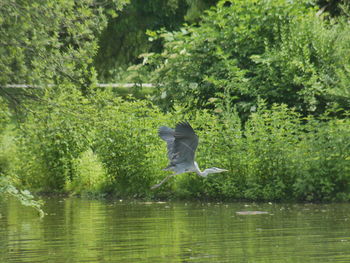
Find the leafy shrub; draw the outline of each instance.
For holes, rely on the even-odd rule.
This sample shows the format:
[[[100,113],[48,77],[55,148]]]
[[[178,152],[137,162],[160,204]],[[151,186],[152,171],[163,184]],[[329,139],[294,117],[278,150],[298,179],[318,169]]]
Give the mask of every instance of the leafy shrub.
[[[127,196],[143,197],[151,194],[150,187],[155,181],[161,170],[160,158],[162,157],[160,150],[160,141],[157,135],[157,129],[160,125],[164,117],[150,104],[144,101],[136,101],[124,102],[120,99],[115,99],[112,104],[108,105],[102,109],[101,114],[103,114],[104,121],[99,124],[95,135],[96,140],[93,147],[104,165],[108,174],[110,182],[109,191],[118,195]]]
[[[261,200],[269,200],[286,199],[291,198],[292,194],[291,186],[295,178],[291,172],[293,169],[291,157],[299,140],[300,132],[300,120],[298,114],[294,111],[287,108],[286,105],[273,105],[271,109],[267,109],[264,104],[260,104],[258,111],[252,114],[246,124],[244,133],[246,142],[245,157],[247,168],[246,181],[247,179],[247,189],[245,193],[245,198]]]
[[[350,129],[348,120],[327,119],[303,118],[294,110],[290,109],[285,105],[274,105],[269,108],[264,102],[260,102],[259,106],[242,127],[238,113],[234,110],[224,112],[221,118],[203,111],[193,116],[192,123],[200,138],[200,142],[197,152],[196,157],[200,167],[205,168],[215,166],[225,168],[230,171],[220,174],[210,175],[205,179],[193,174],[179,176],[175,180],[174,190],[176,196],[187,198],[241,199],[262,201],[277,200],[322,201],[329,200],[349,200],[349,186],[350,182],[349,171],[350,167],[349,156],[349,133]]]
[[[225,111],[221,120],[213,115],[209,116],[202,114],[199,122],[202,126],[198,132],[200,136],[200,144],[197,157],[199,163],[209,167],[213,166],[222,167],[229,170],[229,172],[215,175],[210,175],[205,179],[193,177],[187,177],[192,182],[182,185],[189,188],[187,192],[197,196],[224,199],[275,200],[293,198],[293,190],[294,174],[289,172],[295,167],[290,163],[298,141],[301,126],[299,115],[294,111],[289,109],[284,105],[276,105],[269,109],[262,101],[257,111],[250,116],[244,127],[242,127],[240,118],[235,108],[231,112]]]
[[[150,186],[155,183],[157,178],[164,176],[161,167],[165,166],[165,149],[157,135],[157,128],[166,121],[164,115],[149,103],[145,101],[126,100],[115,98],[108,92],[96,93],[93,98],[87,99],[82,97],[78,94],[62,93],[60,98],[44,106],[36,105],[35,114],[28,114],[25,122],[21,124],[18,141],[18,161],[15,172],[22,184],[33,190],[46,192],[59,191],[57,192],[68,191],[77,194],[103,192],[128,197],[140,197],[153,196]]]
[[[84,152],[82,152],[78,158],[74,160],[74,169],[73,167],[74,175],[71,180],[66,181],[66,189],[71,193],[79,195],[94,195],[98,196],[103,194],[103,188],[109,183],[107,175],[101,161],[99,160],[97,155],[90,149],[89,149]]]
[[[7,126],[9,125],[9,118],[7,106],[4,102],[2,98],[0,98],[0,174],[3,174],[7,168],[8,164],[6,153],[9,147],[6,146],[4,141],[6,141],[7,137],[5,133],[6,133]]]
[[[97,92],[95,98],[86,99],[82,97],[70,95],[68,103],[65,95],[50,106],[35,106],[36,114],[27,113],[25,122],[21,124],[20,129],[8,130],[11,136],[3,136],[7,141],[11,140],[11,147],[6,147],[3,139],[1,147],[16,158],[9,159],[0,154],[1,159],[6,162],[6,172],[17,185],[38,191],[66,191],[77,194],[93,193],[110,194],[125,198],[191,198],[269,200],[349,200],[350,179],[349,175],[350,165],[349,161],[350,151],[349,139],[350,122],[346,119],[335,119],[325,115],[321,118],[309,117],[304,119],[297,111],[282,104],[269,106],[264,101],[260,101],[256,109],[243,124],[236,108],[231,106],[231,100],[226,98],[226,102],[217,104],[216,114],[208,110],[191,111],[175,105],[173,113],[164,114],[150,102],[127,99],[115,98],[107,92]],[[165,143],[157,136],[157,128],[162,125],[173,127],[179,120],[189,120],[201,139],[196,154],[196,159],[201,169],[212,167],[227,168],[228,172],[213,175],[203,178],[193,174],[178,175],[160,188],[154,191],[149,188],[169,173],[161,170],[167,163]]]
[[[6,104],[2,98],[0,98],[0,198],[13,197],[20,201],[22,205],[29,206],[35,209],[40,215],[42,217],[44,216],[44,212],[41,207],[42,203],[43,202],[35,200],[34,196],[27,190],[23,190],[17,187],[17,176],[13,172],[14,163],[16,163],[17,157],[17,150],[16,145],[14,140],[16,133],[14,128],[11,122],[11,115],[9,110]]]
[[[334,22],[327,24],[323,19],[316,17],[313,13],[299,19],[294,19],[281,29],[281,40],[272,47],[267,47],[264,54],[252,56],[252,60],[256,63],[255,74],[251,81],[258,94],[266,98],[271,102],[286,103],[304,114],[320,115],[330,106],[335,105],[349,109],[350,104],[348,103],[349,93],[344,92],[344,83],[350,84],[350,76],[347,71],[346,66],[350,64],[349,47],[349,38],[350,28],[347,22],[342,21]]]
[[[222,119],[205,110],[197,112],[192,118],[191,123],[199,137],[199,145],[196,154],[196,159],[201,169],[212,167],[227,168],[229,172],[211,175],[206,178],[202,178],[196,175],[182,176],[175,186],[175,192],[181,196],[187,197],[216,198],[224,199],[241,198],[241,188],[244,183],[244,179],[241,172],[241,153],[243,149],[241,122],[236,111],[233,111]]]
[[[295,162],[298,164],[294,171],[296,180],[293,185],[296,198],[300,200],[321,200],[325,201],[344,200],[349,200],[350,178],[350,123],[349,119],[341,120],[332,119],[325,122],[320,122],[311,119],[305,128],[306,130],[296,150]]]
[[[17,165],[18,169],[16,172],[22,181],[22,183],[31,189],[47,192],[58,191],[64,191],[67,180],[72,180],[74,176],[74,160],[78,158],[82,152],[88,149],[90,137],[89,131],[90,125],[88,116],[90,112],[87,104],[80,100],[79,96],[67,93],[62,95],[54,101],[47,99],[45,105],[38,105],[33,103],[30,107],[34,110],[27,114],[25,122],[21,124],[21,129],[18,130],[19,134],[19,158],[21,163]],[[84,115],[80,112],[85,110]]]
[[[177,32],[160,32],[158,36],[165,41],[164,51],[160,54],[146,54],[143,62],[153,73],[153,82],[158,83],[157,103],[167,110],[176,103],[191,109],[200,107],[212,108],[211,98],[222,98],[223,94],[230,96],[240,113],[249,113],[256,105],[259,97],[266,99],[269,104],[284,103],[304,114],[322,114],[330,104],[336,104],[349,109],[349,94],[345,87],[349,85],[348,65],[350,61],[349,44],[349,23],[342,21],[324,20],[316,15],[315,9],[310,5],[310,1],[275,1],[237,0],[235,1],[220,1],[217,7],[208,12],[199,26],[187,26]],[[157,38],[157,33],[153,33],[152,38]]]
[[[45,214],[43,210],[42,211],[42,206],[43,202],[39,200],[39,201],[35,200],[33,195],[27,190],[20,190],[13,185],[7,177],[3,176],[0,173],[0,197],[4,198],[9,197],[13,197],[17,199],[22,205],[31,207],[34,208],[39,214],[42,218]]]

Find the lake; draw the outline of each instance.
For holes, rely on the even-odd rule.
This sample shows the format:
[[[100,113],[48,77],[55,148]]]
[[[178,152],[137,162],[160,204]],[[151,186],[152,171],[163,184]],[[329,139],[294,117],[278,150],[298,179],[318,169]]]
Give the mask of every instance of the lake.
[[[50,198],[45,200],[44,210],[48,214],[41,220],[32,209],[21,206],[15,199],[0,203],[0,262],[52,262],[56,263],[67,262],[71,263],[80,262],[307,262],[350,262],[350,204],[276,204],[181,202],[130,202],[121,200],[109,201],[89,200],[74,198]]]

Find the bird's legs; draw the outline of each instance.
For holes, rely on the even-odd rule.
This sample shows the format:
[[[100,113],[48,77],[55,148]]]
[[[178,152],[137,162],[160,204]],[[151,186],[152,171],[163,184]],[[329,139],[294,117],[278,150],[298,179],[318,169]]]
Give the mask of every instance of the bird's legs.
[[[169,175],[165,178],[159,183],[151,187],[151,189],[154,189],[159,187],[168,180],[172,177],[176,175],[177,174],[171,174]]]

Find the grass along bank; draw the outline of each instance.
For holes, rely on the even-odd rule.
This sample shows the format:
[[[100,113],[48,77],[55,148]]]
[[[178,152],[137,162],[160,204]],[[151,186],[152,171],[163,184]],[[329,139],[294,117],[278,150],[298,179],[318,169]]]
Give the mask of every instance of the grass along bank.
[[[149,102],[136,100],[122,100],[104,91],[90,100],[86,100],[63,97],[57,101],[55,106],[37,105],[34,114],[29,112],[23,122],[14,126],[4,122],[1,134],[1,174],[11,180],[17,187],[37,192],[50,192],[76,194],[112,195],[124,198],[142,198],[146,199],[169,198],[204,198],[225,200],[240,199],[259,201],[285,200],[304,201],[345,201],[350,199],[350,120],[344,119],[302,117],[295,111],[284,105],[276,105],[269,107],[262,102],[254,113],[253,112],[243,126],[237,112],[233,109],[223,111],[219,114],[213,114],[206,110],[188,112],[177,106],[174,112],[165,114]],[[196,156],[201,169],[211,166],[227,168],[229,172],[201,178],[193,174],[180,175],[153,192],[150,187],[168,174],[161,169],[167,165],[165,144],[158,138],[157,130],[160,125],[174,126],[177,121],[188,120],[198,133],[200,141]]]

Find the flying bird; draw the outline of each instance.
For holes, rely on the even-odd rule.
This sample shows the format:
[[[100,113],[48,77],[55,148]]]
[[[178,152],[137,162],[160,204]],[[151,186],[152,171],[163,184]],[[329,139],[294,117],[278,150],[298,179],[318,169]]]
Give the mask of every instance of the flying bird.
[[[160,138],[164,140],[167,144],[167,154],[169,161],[169,165],[163,170],[169,171],[173,171],[173,173],[165,178],[159,183],[151,187],[151,189],[157,188],[172,177],[179,174],[190,172],[195,172],[200,176],[205,177],[209,174],[214,173],[219,173],[224,172],[229,170],[214,167],[206,169],[202,172],[199,168],[197,163],[195,160],[195,152],[197,148],[199,139],[197,135],[191,126],[188,122],[181,122],[176,125],[175,130],[171,128],[165,126],[161,126],[158,131]]]

